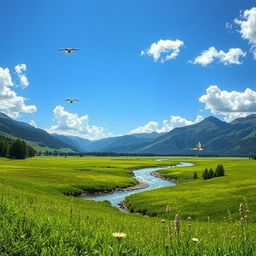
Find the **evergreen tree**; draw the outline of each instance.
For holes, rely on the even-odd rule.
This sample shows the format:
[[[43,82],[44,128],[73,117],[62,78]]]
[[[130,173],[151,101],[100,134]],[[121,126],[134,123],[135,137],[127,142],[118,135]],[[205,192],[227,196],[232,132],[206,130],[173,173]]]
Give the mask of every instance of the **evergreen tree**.
[[[0,143],[0,157],[6,157],[7,153],[8,144],[7,143],[5,140],[1,140]]]
[[[225,171],[223,165],[222,164],[218,164],[216,168],[215,175],[217,177],[224,176],[225,175]]]
[[[209,171],[209,178],[214,178],[215,176],[215,174],[212,168],[210,168]]]
[[[207,167],[202,174],[202,177],[204,180],[209,179],[209,175]]]
[[[32,147],[28,146],[27,149],[27,156],[30,157],[34,157],[36,153],[36,152]]]
[[[16,140],[14,140],[10,145],[8,154],[10,158],[19,159],[25,159],[26,157],[26,150],[24,146],[26,145],[19,139]]]
[[[194,172],[193,177],[193,179],[198,179],[198,177],[197,172]]]

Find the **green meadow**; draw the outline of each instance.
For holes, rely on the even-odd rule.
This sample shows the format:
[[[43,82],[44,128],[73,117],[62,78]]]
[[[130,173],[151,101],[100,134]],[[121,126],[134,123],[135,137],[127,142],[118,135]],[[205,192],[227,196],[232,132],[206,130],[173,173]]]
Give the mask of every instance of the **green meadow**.
[[[157,162],[155,157],[37,157],[20,161],[0,158],[0,255],[114,255],[240,255],[256,255],[255,213],[256,207],[256,183],[255,173],[256,161],[242,158],[168,158],[168,161]],[[76,196],[85,192],[110,191],[116,188],[127,187],[138,183],[131,176],[133,169],[151,166],[159,166],[176,164],[182,161],[193,162],[195,166],[161,170],[161,175],[167,178],[175,178],[178,182],[177,186],[160,189],[130,196],[126,200],[131,211],[146,214],[124,213],[113,207],[107,202],[97,202],[86,200]],[[221,162],[225,169],[225,176],[206,180],[200,178],[201,174],[205,168],[214,168]],[[126,237],[118,239],[113,236],[113,232],[124,232]],[[192,180],[194,171],[198,172],[199,180]],[[166,212],[166,205],[170,206],[171,210]]]

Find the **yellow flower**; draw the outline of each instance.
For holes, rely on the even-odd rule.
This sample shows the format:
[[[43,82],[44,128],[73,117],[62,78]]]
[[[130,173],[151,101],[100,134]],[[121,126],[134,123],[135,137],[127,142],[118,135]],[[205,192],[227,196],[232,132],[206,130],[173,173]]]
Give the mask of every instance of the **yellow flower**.
[[[115,238],[119,239],[119,240],[126,237],[126,234],[121,232],[116,232],[112,234]]]
[[[197,238],[192,238],[192,241],[195,242],[199,242],[199,239]]]
[[[25,239],[26,238],[26,234],[24,234],[20,236],[21,239]]]

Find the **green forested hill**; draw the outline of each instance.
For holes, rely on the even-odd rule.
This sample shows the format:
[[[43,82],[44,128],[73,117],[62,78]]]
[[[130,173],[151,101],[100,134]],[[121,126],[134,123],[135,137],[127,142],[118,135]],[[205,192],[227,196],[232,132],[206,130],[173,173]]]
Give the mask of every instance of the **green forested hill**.
[[[26,123],[13,120],[6,115],[2,113],[0,113],[0,131],[11,136],[36,143],[39,147],[45,147],[54,149],[59,150],[65,148],[69,148],[74,149],[76,148],[72,148],[72,146],[65,143],[56,138],[45,131],[41,129],[36,128]]]

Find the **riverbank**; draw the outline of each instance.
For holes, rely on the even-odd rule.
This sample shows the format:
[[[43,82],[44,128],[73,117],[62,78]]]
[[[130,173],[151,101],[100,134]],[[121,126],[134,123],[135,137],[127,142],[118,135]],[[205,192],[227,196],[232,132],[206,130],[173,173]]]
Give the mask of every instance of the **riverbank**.
[[[95,192],[89,193],[91,192],[85,192],[77,196],[77,197],[82,198],[88,197],[99,196],[103,195],[112,194],[116,192],[125,192],[137,190],[141,189],[146,188],[149,186],[146,184],[138,183],[140,184],[135,184],[137,185],[121,188],[117,188],[107,191],[108,190]]]
[[[151,173],[152,176],[160,178],[171,182],[176,184],[176,186],[179,182],[178,179],[170,178],[165,177],[158,172],[159,171],[155,171]]]
[[[112,206],[118,207],[121,211],[129,211],[129,210],[125,202],[127,196],[137,193],[165,187],[174,186],[179,182],[176,180],[162,177],[158,172],[159,171],[165,169],[179,167],[191,166],[194,164],[185,162],[181,162],[177,164],[170,166],[153,167],[137,169],[133,171],[133,177],[140,183],[132,187],[115,189],[110,192],[102,192],[91,194],[85,194],[84,197],[85,199],[97,201],[105,201],[105,200],[110,202]]]

